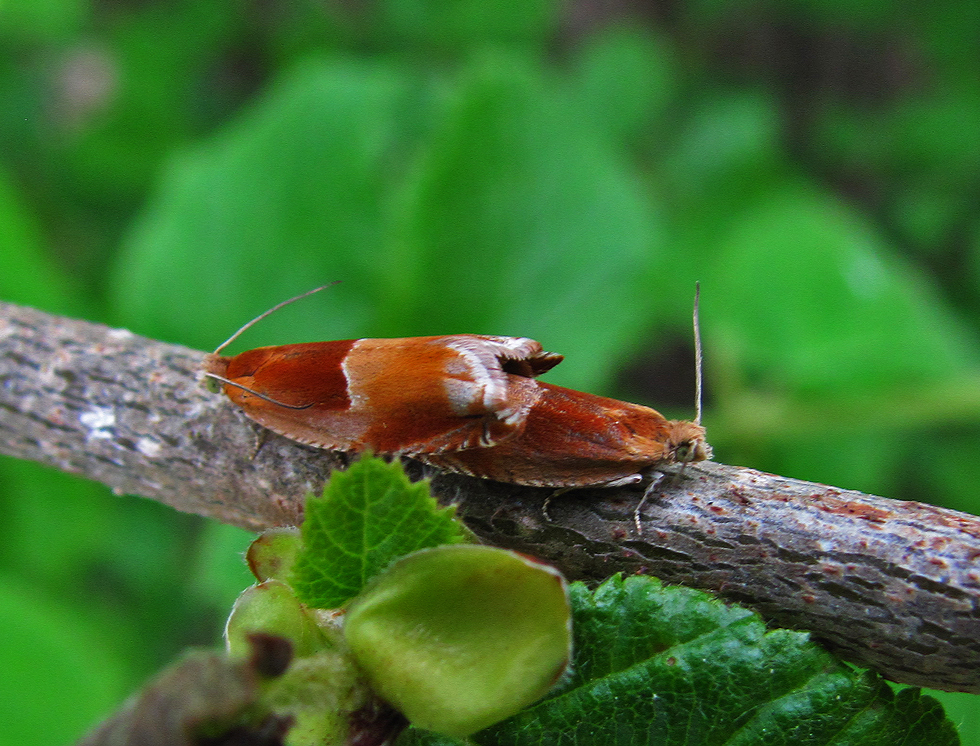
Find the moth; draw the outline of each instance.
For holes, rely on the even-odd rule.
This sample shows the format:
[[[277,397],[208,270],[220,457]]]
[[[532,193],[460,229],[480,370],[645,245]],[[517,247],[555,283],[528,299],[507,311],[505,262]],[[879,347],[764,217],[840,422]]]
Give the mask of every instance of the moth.
[[[256,423],[295,441],[320,448],[351,453],[369,450],[382,455],[408,456],[441,469],[508,483],[558,488],[626,485],[642,482],[664,465],[692,463],[710,458],[711,450],[700,422],[701,358],[699,333],[696,326],[698,413],[694,421],[670,420],[648,407],[540,382],[537,378],[561,362],[564,356],[545,351],[537,341],[527,338],[462,334],[412,338],[343,340],[261,347],[228,358],[219,353],[249,326],[306,293],[276,306],[244,326],[207,358],[205,374],[219,382],[228,398]]]

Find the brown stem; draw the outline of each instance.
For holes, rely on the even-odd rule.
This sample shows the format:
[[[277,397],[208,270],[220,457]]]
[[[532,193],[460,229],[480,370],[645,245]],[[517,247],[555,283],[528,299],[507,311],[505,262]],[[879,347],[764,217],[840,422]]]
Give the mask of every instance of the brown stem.
[[[457,502],[467,523],[487,542],[519,549],[556,563],[570,578],[597,580],[618,572],[646,572],[667,581],[710,590],[755,609],[777,625],[808,630],[850,662],[875,669],[894,681],[954,691],[980,692],[980,518],[913,502],[897,501],[709,462],[672,477],[645,503],[639,535],[632,515],[642,491],[632,488],[580,490],[552,499],[547,519],[540,508],[551,490],[519,487],[449,474],[433,474],[433,492],[444,502]],[[9,304],[0,304],[0,452],[43,463],[108,484],[114,491],[153,498],[176,508],[252,529],[298,522],[304,493],[320,489],[329,472],[345,462],[341,455],[313,450],[259,430],[222,396],[210,393],[199,379],[205,354],[87,322],[61,318]],[[408,464],[416,476],[424,472],[418,464]]]

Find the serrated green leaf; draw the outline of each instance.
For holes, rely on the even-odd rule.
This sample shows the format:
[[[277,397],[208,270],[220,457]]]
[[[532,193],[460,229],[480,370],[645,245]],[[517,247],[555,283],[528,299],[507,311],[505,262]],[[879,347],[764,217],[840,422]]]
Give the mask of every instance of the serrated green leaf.
[[[464,541],[468,537],[461,525],[454,521],[454,508],[439,508],[424,482],[410,483],[399,462],[388,463],[375,457],[363,457],[344,472],[334,472],[321,497],[309,496],[302,528],[303,548],[298,557],[290,582],[303,602],[314,608],[337,608],[360,592],[367,582],[395,559],[423,548]]]
[[[960,743],[938,702],[910,688],[895,695],[885,681],[871,673],[856,671],[840,663],[801,632],[768,629],[758,616],[691,589],[665,586],[647,577],[612,578],[592,593],[579,583],[572,586],[576,654],[571,678],[549,698],[505,722],[470,737],[471,744],[623,745],[744,746],[762,744],[826,745],[941,746]],[[416,731],[403,737],[398,743],[448,743],[444,738],[430,740]]]

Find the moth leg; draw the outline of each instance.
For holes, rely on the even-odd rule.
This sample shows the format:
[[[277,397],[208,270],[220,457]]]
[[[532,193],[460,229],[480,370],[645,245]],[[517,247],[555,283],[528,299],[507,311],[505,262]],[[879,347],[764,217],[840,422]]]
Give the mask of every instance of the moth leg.
[[[576,488],[574,487],[565,487],[554,490],[543,501],[541,509],[542,515],[547,523],[552,523],[552,521],[548,511],[548,507],[552,501],[554,499]]]
[[[641,520],[641,513],[644,503],[663,482],[668,477],[667,473],[660,471],[656,471],[652,477],[642,496],[635,507],[633,514],[634,522],[638,536],[642,536],[643,532]]]
[[[262,447],[267,441],[271,431],[266,428],[260,426],[253,429],[254,440],[253,447],[249,456],[249,461],[254,461],[257,457]]]
[[[609,488],[628,486],[636,484],[644,481],[644,475],[637,473],[605,482],[595,485],[596,487]]]
[[[424,462],[418,462],[422,464],[422,480],[431,480],[440,475],[446,473],[445,471],[431,465],[423,461]]]
[[[552,522],[547,510],[550,503],[556,498],[572,490],[578,489],[607,488],[622,487],[636,484],[644,481],[644,476],[638,473],[634,473],[626,476],[613,479],[608,481],[591,484],[586,484],[562,487],[557,489],[548,496],[544,501],[542,507],[542,513],[545,519],[548,523]]]

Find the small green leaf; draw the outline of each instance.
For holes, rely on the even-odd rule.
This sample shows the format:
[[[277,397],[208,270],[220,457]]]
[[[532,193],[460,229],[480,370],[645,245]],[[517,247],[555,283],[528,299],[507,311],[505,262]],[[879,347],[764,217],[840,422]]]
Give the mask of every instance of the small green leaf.
[[[454,508],[439,509],[424,483],[410,483],[399,463],[387,463],[375,457],[364,457],[344,472],[335,472],[320,498],[308,497],[302,530],[303,546],[290,581],[300,599],[309,606],[316,608],[335,608],[341,606],[362,590],[366,583],[395,559],[419,549],[464,541],[467,537],[463,528],[454,519]]]
[[[263,532],[250,545],[246,554],[246,561],[253,575],[261,582],[274,578],[284,579],[290,575],[302,546],[300,531],[294,527],[276,527]]]
[[[354,656],[381,697],[399,709],[413,724],[433,731],[463,737],[502,720],[543,696],[566,668],[570,654],[571,635],[567,592],[563,578],[556,570],[514,552],[486,546],[460,545],[421,550],[396,562],[350,605],[344,624],[344,634]]]
[[[291,642],[296,656],[305,657],[332,646],[329,627],[319,625],[309,611],[302,605],[288,585],[278,580],[269,580],[246,589],[239,597],[226,623],[225,637],[229,655],[242,657],[251,654],[251,644],[248,638],[251,633],[260,632],[286,638]]]
[[[348,654],[338,650],[322,650],[316,654],[296,659],[284,675],[271,682],[263,693],[261,704],[279,715],[289,715],[294,719],[287,738],[289,746],[343,746],[350,743],[349,737],[357,728],[358,712],[367,707],[369,711],[378,706],[363,676]]]

